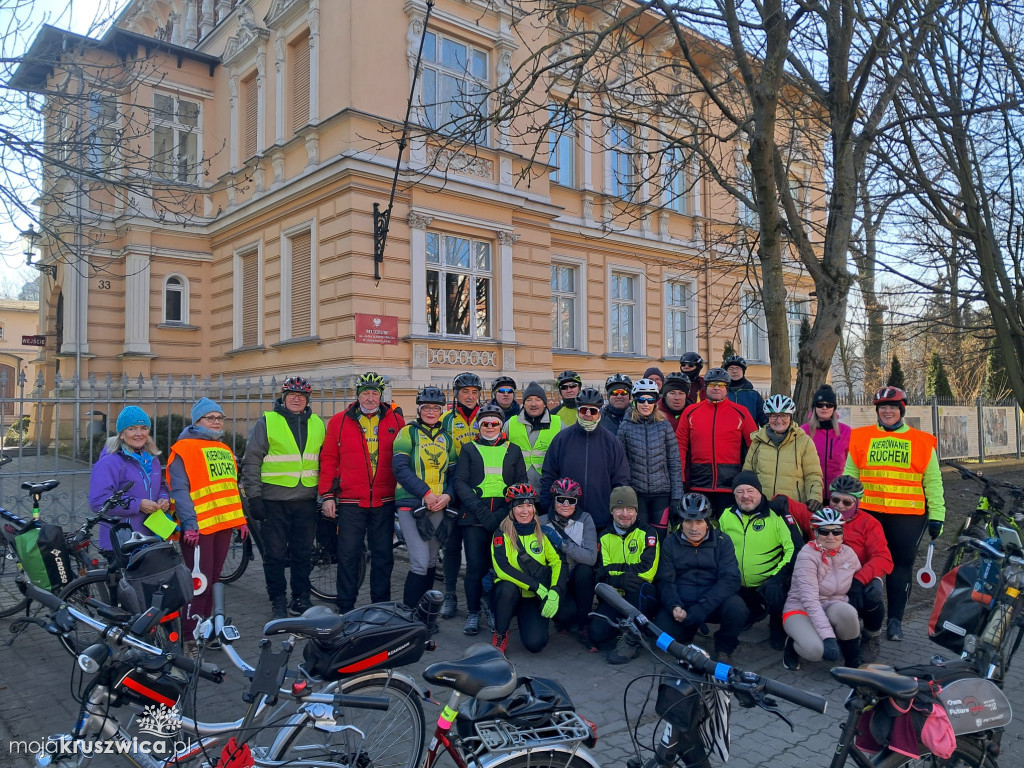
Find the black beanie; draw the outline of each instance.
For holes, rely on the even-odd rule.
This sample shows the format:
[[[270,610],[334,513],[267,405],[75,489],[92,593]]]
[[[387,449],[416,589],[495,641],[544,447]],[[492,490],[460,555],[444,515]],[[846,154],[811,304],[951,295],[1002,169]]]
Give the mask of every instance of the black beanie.
[[[662,382],[665,378],[665,377],[661,370],[655,366],[651,366],[643,373],[643,378],[650,378],[651,374],[656,374]]]
[[[751,471],[741,471],[734,477],[731,488],[735,489],[741,485],[748,485],[755,488],[759,493],[763,491],[761,483],[757,474]]]
[[[837,405],[837,398],[834,390],[829,384],[823,384],[815,393],[812,400],[812,405],[824,402],[829,403],[833,405]]]
[[[543,388],[535,381],[531,381],[527,386],[523,392],[523,403],[530,397],[539,397],[547,406],[547,397]]]

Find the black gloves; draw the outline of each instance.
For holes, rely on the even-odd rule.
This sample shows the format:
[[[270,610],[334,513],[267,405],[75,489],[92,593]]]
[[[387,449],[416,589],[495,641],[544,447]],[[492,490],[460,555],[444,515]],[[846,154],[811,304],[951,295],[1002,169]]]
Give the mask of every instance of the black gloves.
[[[875,603],[881,602],[883,598],[883,580],[879,577],[874,577],[864,588],[864,598],[866,602]]]
[[[859,612],[863,612],[865,587],[860,581],[854,578],[847,594],[848,600],[851,606],[855,608]]]
[[[836,638],[828,638],[823,641],[824,650],[823,651],[823,659],[827,661],[838,661],[841,657],[839,646]]]
[[[934,540],[940,536],[943,530],[943,522],[939,520],[929,520],[928,525],[928,531],[931,539]]]
[[[810,512],[813,513],[817,512],[821,510],[823,506],[822,502],[818,499],[811,499],[805,504]]]
[[[787,591],[784,580],[774,577],[765,582],[764,587],[764,594],[769,612],[781,611],[786,601]]]
[[[250,497],[248,501],[249,514],[252,519],[257,522],[261,522],[265,520],[265,509],[262,497]]]
[[[769,502],[769,508],[781,516],[789,515],[789,498],[783,495],[778,495]]]
[[[621,588],[625,590],[628,593],[639,593],[644,583],[644,580],[634,573],[624,573],[621,578]]]

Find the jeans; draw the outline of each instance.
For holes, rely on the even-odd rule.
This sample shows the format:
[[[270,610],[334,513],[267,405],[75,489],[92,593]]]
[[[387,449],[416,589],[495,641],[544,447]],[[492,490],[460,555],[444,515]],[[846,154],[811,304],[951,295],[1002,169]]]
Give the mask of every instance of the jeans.
[[[357,599],[359,558],[363,557],[363,545],[365,541],[370,553],[370,601],[376,603],[390,600],[390,585],[393,568],[393,545],[395,508],[393,502],[372,508],[366,508],[350,503],[336,505],[339,530],[338,540],[337,601],[339,610],[343,613],[354,608]]]
[[[260,529],[263,539],[263,567],[268,595],[271,600],[287,594],[288,583],[284,569],[289,567],[293,597],[308,596],[310,592],[310,575],[312,564],[312,550],[318,522],[318,516],[315,500],[275,501],[263,499],[265,517]]]

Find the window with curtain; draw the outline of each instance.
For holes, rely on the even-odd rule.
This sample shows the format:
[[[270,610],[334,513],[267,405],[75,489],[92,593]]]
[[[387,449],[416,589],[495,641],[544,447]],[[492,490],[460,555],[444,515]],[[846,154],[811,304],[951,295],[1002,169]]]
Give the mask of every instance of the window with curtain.
[[[637,306],[637,276],[632,274],[612,272],[610,291],[610,315],[611,353],[636,353],[638,346],[636,326]]]
[[[490,243],[461,236],[429,231],[426,235],[427,287],[427,323],[429,332],[445,336],[460,336],[472,338],[490,338],[492,334],[492,247]]]
[[[551,264],[551,300],[552,346],[558,349],[578,349],[577,315],[579,298],[578,293],[578,267],[561,264]]]

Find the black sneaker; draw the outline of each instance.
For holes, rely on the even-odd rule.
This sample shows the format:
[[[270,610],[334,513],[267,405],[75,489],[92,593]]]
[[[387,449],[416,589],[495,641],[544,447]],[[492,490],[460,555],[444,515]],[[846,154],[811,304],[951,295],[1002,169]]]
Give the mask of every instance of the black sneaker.
[[[293,616],[300,616],[307,610],[313,606],[308,595],[300,595],[293,598],[289,606],[289,613]]]
[[[271,599],[271,604],[272,620],[288,618],[288,609],[286,596],[282,595],[272,598]]]
[[[443,603],[439,614],[441,619],[450,619],[455,617],[457,612],[457,597],[455,593],[445,593]]]
[[[638,641],[628,634],[624,633],[618,639],[615,648],[607,653],[606,659],[609,664],[616,665],[621,665],[627,663],[638,656],[640,652],[640,647]]]
[[[799,670],[801,666],[800,662],[800,658],[796,651],[792,638],[787,637],[784,647],[783,654],[783,665],[786,670]]]
[[[890,618],[887,624],[887,638],[891,641],[900,642],[904,639],[904,635],[901,624],[901,619],[895,618]]]

